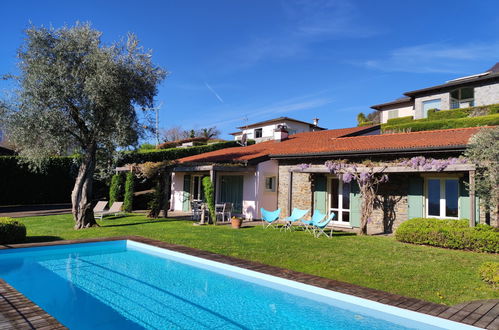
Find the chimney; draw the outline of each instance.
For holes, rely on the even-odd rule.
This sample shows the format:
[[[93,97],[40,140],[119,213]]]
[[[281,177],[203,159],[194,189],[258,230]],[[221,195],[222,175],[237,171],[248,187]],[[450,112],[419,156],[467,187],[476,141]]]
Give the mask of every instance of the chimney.
[[[279,142],[287,139],[289,134],[287,129],[285,125],[278,125],[276,129],[274,129],[274,140],[277,142]]]
[[[319,120],[319,118],[314,118],[313,121],[314,126],[318,126]]]

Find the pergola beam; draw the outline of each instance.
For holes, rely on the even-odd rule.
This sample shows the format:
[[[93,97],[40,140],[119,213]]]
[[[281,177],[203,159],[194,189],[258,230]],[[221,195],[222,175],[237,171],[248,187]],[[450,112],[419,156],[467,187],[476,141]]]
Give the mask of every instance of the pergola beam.
[[[370,172],[397,173],[406,173],[441,172],[471,171],[474,171],[477,167],[473,164],[453,164],[448,166],[442,170],[431,169],[415,168],[407,166],[377,166],[373,167],[357,166],[356,169],[357,172]],[[291,172],[310,173],[330,173],[329,169],[322,167],[311,167],[303,169],[297,167],[290,170]],[[344,168],[345,171],[354,171],[354,166]]]

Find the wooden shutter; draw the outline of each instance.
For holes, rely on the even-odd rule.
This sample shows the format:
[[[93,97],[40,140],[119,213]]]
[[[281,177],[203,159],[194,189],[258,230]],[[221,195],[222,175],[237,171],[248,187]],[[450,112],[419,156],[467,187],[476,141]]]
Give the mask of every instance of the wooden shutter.
[[[314,200],[314,211],[316,210],[324,214],[327,214],[327,181],[326,176],[322,175],[317,175],[314,182],[314,190],[313,194]]]
[[[190,206],[190,200],[191,180],[191,175],[184,175],[183,185],[182,208],[183,211],[186,212],[190,211],[191,207]]]
[[[417,177],[409,177],[408,201],[408,219],[424,217],[424,182],[423,178]]]
[[[357,181],[353,181],[349,184],[351,185],[350,200],[350,225],[353,227],[360,227],[361,213],[361,207],[362,199],[360,194],[360,190]]]

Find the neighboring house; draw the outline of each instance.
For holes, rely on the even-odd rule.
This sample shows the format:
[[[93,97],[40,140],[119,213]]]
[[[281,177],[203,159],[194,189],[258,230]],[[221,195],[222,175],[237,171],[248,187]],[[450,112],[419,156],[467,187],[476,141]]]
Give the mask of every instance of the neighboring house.
[[[442,170],[431,168],[413,168],[409,166],[400,166],[400,159],[421,156],[443,160],[461,155],[466,148],[468,139],[481,128],[469,128],[366,136],[376,127],[321,131],[297,134],[281,141],[270,141],[246,147],[230,148],[182,159],[173,174],[172,191],[172,209],[188,211],[191,198],[202,198],[200,181],[202,176],[211,176],[215,183],[217,202],[233,202],[247,219],[260,218],[259,209],[263,207],[270,210],[281,208],[281,217],[287,216],[293,208],[319,210],[325,213],[335,212],[336,216],[333,226],[354,229],[360,227],[361,201],[358,185],[354,182],[344,183],[328,171],[324,165],[326,160],[347,160],[353,163],[361,163],[367,160],[391,164],[384,172],[389,174],[389,182],[381,185],[378,190],[378,199],[369,226],[370,233],[391,232],[403,221],[414,217],[465,218],[475,222],[485,222],[485,214],[480,210],[478,198],[473,198],[474,192],[468,192],[467,181],[474,176],[475,165],[465,163],[454,163]]]
[[[5,138],[5,136],[2,130],[0,128],[0,154],[1,156],[10,155],[14,155],[15,153],[11,148],[10,149]]]
[[[381,123],[386,123],[388,119],[408,116],[412,116],[416,119],[426,118],[428,110],[432,109],[445,110],[460,108],[465,108],[475,106],[481,106],[499,103],[499,61],[491,68],[483,73],[473,75],[450,80],[443,84],[404,93],[405,97],[389,102],[372,106],[371,108],[380,111]]]
[[[246,139],[254,140],[257,143],[274,139],[274,131],[285,126],[290,136],[298,133],[325,130],[325,128],[319,127],[318,124],[319,119],[315,118],[313,123],[309,123],[287,117],[280,117],[274,119],[268,120],[247,125],[242,127],[238,127],[241,131],[229,134],[233,135],[235,140],[242,140],[244,135]]]
[[[180,159],[179,163],[173,171],[171,192],[171,210],[187,212],[191,210],[191,201],[204,199],[201,179],[206,176],[211,176],[215,186],[216,203],[231,202],[234,206],[234,213],[244,215],[247,219],[260,218],[260,208],[273,209],[277,208],[278,202],[278,161],[270,159],[269,155],[277,153],[284,146],[290,150],[300,151],[304,145],[323,145],[338,137],[366,134],[370,134],[374,131],[378,131],[379,126],[360,127],[332,130],[324,130],[316,132],[306,132],[288,136],[285,132],[279,132],[278,139],[243,147],[228,148]]]

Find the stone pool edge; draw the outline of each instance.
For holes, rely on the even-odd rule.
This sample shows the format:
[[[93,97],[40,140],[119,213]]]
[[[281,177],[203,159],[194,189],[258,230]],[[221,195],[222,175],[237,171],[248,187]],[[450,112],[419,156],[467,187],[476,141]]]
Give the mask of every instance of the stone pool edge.
[[[218,254],[193,248],[138,236],[111,237],[54,241],[48,242],[5,245],[0,245],[0,250],[34,247],[52,246],[73,244],[122,240],[129,240],[154,246],[247,269],[342,293],[417,312],[477,327],[491,329],[499,329],[499,301],[476,301],[452,306],[448,306],[407,297],[383,291],[286,269],[251,261]],[[29,329],[66,329],[57,320],[1,279],[0,280],[0,330],[11,324],[18,329],[24,328]]]

